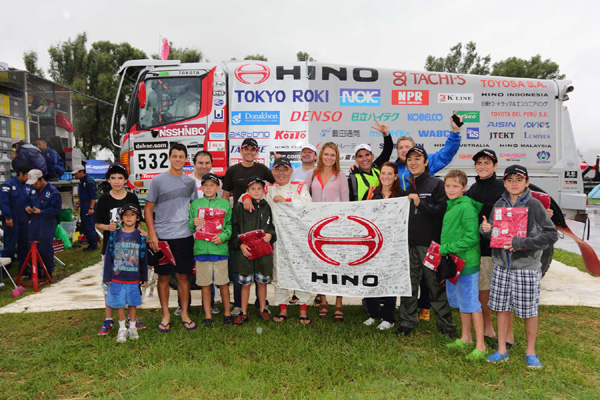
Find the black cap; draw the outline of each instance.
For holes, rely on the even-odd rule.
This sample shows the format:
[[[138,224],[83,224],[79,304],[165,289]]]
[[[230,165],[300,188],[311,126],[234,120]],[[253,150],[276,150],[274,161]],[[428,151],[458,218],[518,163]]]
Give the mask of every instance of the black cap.
[[[217,175],[211,172],[208,173],[204,175],[203,176],[201,182],[203,184],[207,181],[214,181],[219,187],[220,185],[220,181]]]
[[[115,173],[118,173],[124,175],[125,179],[128,179],[129,174],[128,173],[126,167],[119,163],[115,163],[110,165],[104,177],[108,180],[111,175]]]
[[[255,139],[251,138],[246,138],[242,143],[241,149],[247,146],[252,146],[258,148],[258,143]]]
[[[428,159],[428,157],[427,153],[423,147],[419,145],[416,145],[409,149],[405,156],[408,157],[410,153],[415,152],[420,155],[426,160]]]
[[[260,183],[264,188],[265,183],[264,182],[260,177],[256,176],[251,176],[247,181],[247,187],[248,187],[255,183]]]
[[[498,159],[496,154],[494,150],[488,148],[484,148],[475,154],[472,158],[472,159],[475,163],[479,157],[485,156],[489,158],[493,161],[494,165],[498,163]]]
[[[528,174],[528,172],[526,168],[520,165],[515,164],[508,167],[505,170],[503,178],[504,180],[511,175],[518,175],[528,180],[529,179]]]
[[[282,165],[290,169],[292,169],[291,163],[289,159],[285,157],[278,157],[280,158],[276,158],[273,164],[273,168],[277,167]]]
[[[140,211],[138,207],[135,204],[129,203],[121,207],[119,211],[119,215],[121,216],[127,211],[134,211],[139,217],[140,215]]]

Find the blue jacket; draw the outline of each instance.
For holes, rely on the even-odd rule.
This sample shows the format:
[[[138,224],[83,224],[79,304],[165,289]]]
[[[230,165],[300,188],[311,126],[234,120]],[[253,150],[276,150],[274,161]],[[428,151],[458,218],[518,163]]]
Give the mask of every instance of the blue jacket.
[[[27,223],[27,213],[24,211],[28,203],[28,197],[31,187],[20,181],[16,176],[2,183],[0,191],[0,209],[3,219],[6,220],[15,219],[15,221],[23,222]]]
[[[97,190],[96,185],[94,179],[87,174],[85,174],[80,181],[78,186],[78,190],[79,198],[81,203],[89,203],[93,199],[97,199]]]
[[[18,146],[17,152],[17,157],[12,160],[12,167],[16,172],[20,165],[28,164],[32,169],[37,169],[41,170],[45,177],[48,173],[46,161],[41,151],[36,147],[29,143],[23,143]]]
[[[29,206],[41,209],[41,214],[32,214],[32,218],[36,218],[40,217],[55,220],[56,215],[61,211],[62,205],[62,199],[58,190],[54,186],[49,183],[47,183],[40,193],[32,187],[29,194]]]
[[[48,147],[42,152],[46,162],[48,174],[47,174],[49,178],[59,178],[63,175],[65,171],[65,167],[63,159],[60,156],[54,149]]]
[[[459,149],[461,141],[461,137],[459,133],[452,132],[447,138],[444,147],[437,152],[430,154],[428,154],[429,166],[428,165],[430,175],[434,175],[449,164]],[[409,184],[408,179],[411,175],[405,163],[400,162],[398,158],[394,163],[397,165],[401,189],[406,190]]]

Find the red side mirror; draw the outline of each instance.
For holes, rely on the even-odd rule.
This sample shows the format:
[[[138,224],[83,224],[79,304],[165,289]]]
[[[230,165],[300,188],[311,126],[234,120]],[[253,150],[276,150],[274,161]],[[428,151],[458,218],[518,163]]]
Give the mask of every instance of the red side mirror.
[[[141,82],[138,89],[137,96],[140,109],[144,109],[146,105],[146,91],[145,82]]]

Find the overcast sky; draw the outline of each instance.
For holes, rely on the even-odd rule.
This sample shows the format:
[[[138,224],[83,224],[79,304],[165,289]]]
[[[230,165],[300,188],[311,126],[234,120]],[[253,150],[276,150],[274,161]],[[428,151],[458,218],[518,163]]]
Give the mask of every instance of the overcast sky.
[[[50,45],[75,37],[78,33],[87,32],[88,44],[100,40],[127,42],[150,55],[159,51],[159,35],[168,38],[174,46],[198,48],[210,61],[222,61],[259,53],[276,62],[295,61],[297,51],[305,51],[321,62],[367,66],[422,70],[427,55],[445,56],[457,42],[475,41],[480,55],[491,55],[492,63],[513,56],[527,59],[537,54],[557,62],[575,87],[568,104],[577,144],[588,162],[592,162],[600,151],[600,141],[596,132],[600,124],[600,24],[597,19],[600,5],[597,1],[515,1],[511,0],[497,1],[399,1],[316,0],[306,1],[266,0],[174,1],[48,1],[22,2],[0,0],[0,9],[4,10],[0,30],[0,60],[16,68],[24,68],[21,55],[28,50],[38,51],[41,69],[47,70],[49,59],[47,51]]]

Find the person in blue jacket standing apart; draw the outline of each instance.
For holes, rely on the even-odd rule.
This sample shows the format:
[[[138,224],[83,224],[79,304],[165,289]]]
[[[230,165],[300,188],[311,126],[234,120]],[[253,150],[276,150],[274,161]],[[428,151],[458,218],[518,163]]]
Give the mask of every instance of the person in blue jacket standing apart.
[[[82,232],[86,236],[88,243],[88,247],[83,250],[86,251],[92,251],[98,249],[98,239],[95,227],[95,204],[98,198],[96,185],[94,179],[87,174],[84,165],[76,165],[73,169],[73,174],[74,178],[79,180],[78,191],[79,199],[75,206],[75,210],[80,209],[81,227]]]
[[[16,253],[20,268],[26,259],[28,248],[28,227],[29,223],[27,214],[25,210],[28,202],[28,197],[31,187],[25,184],[28,178],[28,173],[31,168],[28,164],[21,164],[16,171],[16,176],[6,181],[1,185],[0,194],[0,210],[2,213],[2,228],[4,232],[4,249],[2,253],[2,257],[9,257],[14,260]]]
[[[42,153],[46,162],[47,169],[47,173],[44,178],[48,180],[60,179],[64,173],[65,169],[64,160],[60,156],[57,151],[50,147],[49,146],[47,141],[41,137],[36,140],[36,146]]]
[[[29,170],[27,182],[25,183],[32,186],[29,196],[29,204],[26,208],[26,212],[31,215],[31,221],[29,227],[29,241],[38,241],[38,250],[45,266],[51,277],[54,270],[54,256],[53,241],[57,224],[56,216],[61,211],[62,201],[59,191],[52,185],[45,180],[43,172],[37,169]]]

